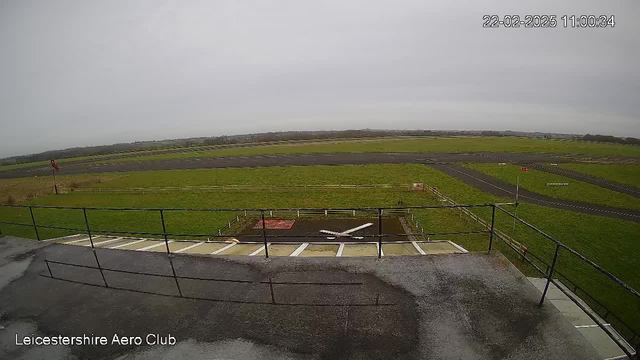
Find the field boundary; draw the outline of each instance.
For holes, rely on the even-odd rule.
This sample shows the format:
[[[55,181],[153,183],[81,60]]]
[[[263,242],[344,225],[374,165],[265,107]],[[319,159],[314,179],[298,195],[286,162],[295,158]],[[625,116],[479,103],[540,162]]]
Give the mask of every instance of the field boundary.
[[[303,185],[222,185],[200,186],[168,187],[148,187],[144,188],[140,187],[132,188],[77,188],[63,189],[69,192],[79,192],[92,194],[111,193],[136,193],[140,194],[160,192],[182,192],[215,191],[275,191],[298,190],[329,190],[352,189],[399,189],[412,190],[412,184],[307,184]]]
[[[528,248],[524,245],[515,240],[505,233],[496,228],[493,229],[496,236],[509,245],[515,250],[523,257],[527,257],[526,256],[528,252]],[[466,215],[487,229],[491,230],[492,226],[491,224],[483,219],[472,212],[467,208],[460,208],[461,213]],[[424,187],[436,195],[440,200],[445,202],[450,205],[455,206],[460,205],[455,201],[440,192],[434,187],[424,184]]]

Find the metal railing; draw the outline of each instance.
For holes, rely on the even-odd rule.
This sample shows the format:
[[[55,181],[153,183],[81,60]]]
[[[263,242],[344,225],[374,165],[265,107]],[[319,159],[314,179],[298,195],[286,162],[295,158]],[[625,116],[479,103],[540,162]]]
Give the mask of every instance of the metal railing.
[[[375,217],[378,221],[378,233],[360,236],[364,239],[373,239],[377,244],[378,258],[382,258],[382,245],[388,243],[402,243],[407,241],[393,239],[402,236],[422,236],[484,234],[489,234],[488,251],[492,251],[494,237],[498,238],[547,279],[539,304],[543,305],[550,283],[555,285],[591,317],[602,330],[632,359],[634,355],[597,317],[592,314],[565,288],[558,282],[557,277],[563,277],[576,291],[580,289],[587,297],[594,300],[606,310],[605,319],[609,316],[613,317],[632,334],[628,341],[638,347],[640,338],[636,329],[627,324],[593,297],[556,269],[558,258],[561,251],[569,253],[611,279],[614,283],[637,299],[640,299],[640,294],[634,289],[616,276],[548,234],[503,208],[504,205],[514,205],[513,203],[491,204],[458,204],[449,199],[452,205],[380,207],[348,208],[256,209],[199,209],[177,208],[114,208],[19,205],[0,205],[0,207],[29,208],[31,224],[0,221],[1,224],[33,227],[37,239],[41,240],[38,229],[54,229],[87,233],[95,256],[94,234],[126,234],[160,236],[164,239],[167,254],[172,255],[169,245],[168,236],[183,236],[218,238],[226,238],[239,235],[225,235],[220,232],[213,234],[196,234],[172,233],[167,231],[164,213],[177,211],[184,212],[232,212],[246,216],[259,216],[262,221],[261,234],[244,234],[243,237],[256,239],[264,244],[265,258],[269,257],[268,248],[270,243],[278,243],[278,239],[287,238],[325,238],[327,235],[281,235],[271,234],[267,231],[265,217],[284,212],[301,216],[325,216],[346,215]],[[411,214],[411,219],[416,220],[410,212],[422,209],[459,209],[488,230],[448,232],[416,232],[397,234],[383,233],[383,217],[391,215],[397,216]],[[157,212],[163,232],[120,231],[91,228],[87,215],[87,211],[134,211]],[[527,227],[540,234],[554,245],[554,254],[552,262],[548,263],[525,247],[495,228],[496,210],[506,214]],[[82,210],[85,228],[78,228],[44,225],[39,225],[36,220],[33,209],[49,209]],[[491,208],[491,222],[484,220],[471,212],[472,208]],[[545,265],[546,269],[541,268],[533,262],[532,258]],[[102,269],[96,255],[97,269]],[[235,215],[236,221],[239,221],[241,215]],[[106,271],[117,271],[112,268]],[[227,226],[231,228],[231,222]]]
[[[49,276],[41,274],[41,276],[61,281],[124,291],[185,299],[242,304],[249,304],[289,306],[334,307],[348,306],[353,307],[369,307],[396,306],[396,303],[380,301],[380,294],[376,294],[375,301],[359,302],[346,301],[333,302],[329,301],[308,303],[304,302],[278,301],[274,285],[283,286],[315,286],[349,288],[366,286],[365,282],[335,282],[305,281],[274,281],[269,276],[268,281],[260,280],[216,278],[182,275],[177,274],[172,258],[168,256],[171,274],[166,274],[116,269],[101,266],[96,252],[94,251],[97,266],[85,265],[44,259]],[[185,295],[179,281],[186,280],[219,283],[230,283],[250,285],[264,288],[268,287],[270,295],[263,301],[254,301],[243,299],[225,299]],[[176,294],[174,295],[158,292],[119,287],[109,283],[104,275],[106,273],[124,274],[169,279],[173,279],[176,287]],[[52,265],[95,270],[100,272],[102,284],[68,279],[54,275]]]
[[[497,209],[552,242],[554,246],[554,254],[551,263],[549,264],[529,251],[524,253],[507,242],[504,243],[514,251],[537,271],[546,278],[545,286],[539,303],[540,307],[543,303],[550,285],[553,284],[565,295],[570,299],[594,321],[616,344],[630,359],[637,359],[638,349],[640,346],[640,336],[636,330],[624,321],[591,295],[566,276],[562,274],[556,269],[559,256],[561,251],[569,253],[599,272],[611,280],[618,286],[633,296],[635,299],[640,300],[640,293],[613,274],[578,252],[574,250],[545,232],[498,205],[493,207],[494,211]],[[617,320],[619,326],[623,326],[625,331],[632,334],[627,338],[628,344],[623,343],[606,325],[599,317],[594,315],[589,309],[576,298],[578,288],[591,300],[607,311],[602,317],[605,321],[609,315]],[[574,287],[573,294],[558,280],[553,276],[562,278]],[[545,270],[542,269],[531,260],[529,256],[533,257],[538,261],[546,266]],[[630,351],[629,346],[635,347],[635,353]],[[491,221],[495,220],[495,214]]]
[[[226,238],[233,236],[241,236],[245,238],[255,238],[263,241],[265,248],[265,257],[269,258],[268,251],[268,244],[277,242],[277,239],[288,238],[326,238],[326,235],[282,235],[268,234],[264,217],[283,212],[300,215],[322,215],[326,216],[335,215],[355,215],[374,217],[378,219],[378,234],[364,234],[358,237],[373,239],[378,243],[378,258],[382,258],[382,243],[401,243],[403,240],[393,240],[391,238],[416,236],[463,235],[490,233],[490,242],[493,238],[493,232],[489,230],[451,232],[415,233],[383,233],[382,220],[384,216],[403,214],[412,210],[427,209],[482,208],[495,207],[495,204],[472,204],[470,205],[411,206],[391,207],[337,208],[305,208],[257,209],[212,209],[166,208],[112,208],[90,207],[45,206],[33,205],[0,205],[0,207],[28,208],[31,216],[31,224],[0,221],[1,224],[33,227],[37,239],[42,240],[38,229],[51,229],[87,233],[92,247],[94,249],[93,238],[94,234],[122,234],[148,236],[159,236],[164,238],[167,254],[171,254],[168,237],[205,237],[209,239]],[[259,216],[262,221],[262,234],[223,234],[220,229],[215,234],[191,233],[174,233],[166,231],[165,212],[230,212],[247,216],[251,214]],[[134,211],[157,212],[162,232],[112,230],[91,228],[87,215],[88,211]],[[75,228],[37,224],[33,209],[82,210],[85,228]],[[239,221],[241,215],[236,215],[235,220]],[[233,222],[229,222],[227,226],[231,228]]]

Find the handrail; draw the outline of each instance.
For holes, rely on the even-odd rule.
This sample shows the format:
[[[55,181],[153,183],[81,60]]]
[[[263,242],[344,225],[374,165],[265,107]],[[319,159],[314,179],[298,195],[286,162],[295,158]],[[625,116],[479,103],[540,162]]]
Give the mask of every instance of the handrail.
[[[61,209],[74,210],[95,210],[118,211],[158,211],[162,210],[167,211],[188,211],[227,212],[250,211],[254,211],[258,212],[263,211],[313,211],[336,210],[362,210],[377,211],[378,209],[387,210],[418,209],[458,208],[493,207],[493,204],[488,203],[484,204],[472,204],[450,205],[414,206],[369,207],[353,207],[331,208],[201,208],[197,209],[193,208],[120,208],[98,207],[79,207],[59,206],[37,205],[22,205],[0,204],[0,207],[27,208]]]
[[[497,208],[513,218],[537,232],[548,238],[559,246],[563,248],[579,258],[599,271],[611,279],[624,288],[640,300],[640,293],[636,290],[617,277],[594,262],[576,251],[572,249],[565,244],[557,240],[543,231],[532,225],[508,211],[498,206],[495,207]]]
[[[391,238],[399,236],[415,236],[467,234],[476,234],[489,233],[491,237],[496,236],[500,239],[547,278],[547,285],[554,282],[553,278],[556,256],[551,266],[504,233],[495,228],[494,224],[496,208],[517,220],[531,229],[539,233],[556,245],[556,255],[559,248],[566,250],[608,277],[635,297],[640,299],[640,293],[620,279],[588,258],[564,244],[542,230],[506,210],[502,206],[513,205],[517,203],[475,204],[459,204],[434,189],[425,184],[425,188],[429,189],[435,194],[448,201],[449,205],[405,206],[371,207],[313,208],[250,208],[219,209],[215,208],[204,209],[182,208],[125,208],[25,205],[0,204],[0,207],[19,208],[28,208],[31,215],[31,223],[19,223],[0,220],[0,224],[16,225],[33,227],[37,238],[41,239],[37,228],[87,232],[93,249],[92,234],[124,234],[149,235],[164,237],[167,249],[167,254],[171,254],[168,244],[167,236],[222,238],[239,235],[222,234],[222,229],[219,229],[217,234],[184,234],[167,232],[163,214],[170,211],[187,212],[207,211],[212,212],[235,212],[234,219],[228,222],[228,227],[251,212],[263,217],[267,214],[272,216],[274,212],[294,212],[298,215],[311,215],[338,216],[356,214],[363,216],[377,217],[380,224],[382,217],[390,215],[400,216],[404,215],[411,218],[418,225],[411,210],[430,209],[458,209],[482,225],[488,230],[449,232],[416,232],[407,230],[406,233],[399,234],[383,233],[380,225],[378,233],[373,235],[362,235],[363,238],[376,239],[379,251],[377,257],[381,257],[382,244],[399,242]],[[102,230],[91,229],[86,216],[88,210],[99,211],[159,211],[162,224],[162,232],[153,232]],[[32,209],[46,209],[83,210],[86,228],[76,228],[46,225],[38,225]],[[245,237],[263,238],[266,251],[268,247],[268,238],[275,239],[293,237],[289,235],[266,234],[265,222],[263,222],[263,234],[241,235]],[[473,208],[493,208],[491,222],[486,221],[469,210]],[[526,256],[528,255],[547,266],[546,272],[535,264]],[[294,235],[298,238],[321,238],[325,235]],[[634,330],[623,322],[618,321],[635,335],[633,339],[639,335]],[[620,319],[602,304],[602,308],[619,320]],[[556,271],[555,273],[570,281],[563,275]],[[540,303],[544,300],[544,292]],[[264,255],[268,257],[267,250]],[[590,298],[595,299],[585,292]],[[242,215],[236,213],[242,211]]]

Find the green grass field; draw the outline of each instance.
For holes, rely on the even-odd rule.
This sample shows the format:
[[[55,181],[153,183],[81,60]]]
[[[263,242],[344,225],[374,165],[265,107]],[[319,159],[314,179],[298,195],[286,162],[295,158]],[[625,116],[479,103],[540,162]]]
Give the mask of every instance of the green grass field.
[[[640,166],[636,165],[620,165],[598,164],[558,164],[558,167],[596,176],[604,179],[618,182],[640,188]]]
[[[166,154],[167,151],[176,150],[176,148],[169,148],[146,150],[91,156],[76,157],[64,159],[58,159],[58,163],[63,166],[65,162],[85,160],[97,160],[93,163],[139,161],[207,157],[260,155],[265,154],[331,153],[358,152],[514,152],[539,152],[550,153],[619,156],[640,156],[640,147],[636,146],[566,140],[547,140],[531,138],[507,137],[426,137],[422,138],[353,139],[328,141],[324,140],[313,143],[297,143],[270,145],[262,145],[246,148],[217,149],[217,146],[199,146],[184,148],[185,153]],[[35,162],[0,166],[0,171],[28,167],[49,165],[48,161]],[[131,157],[119,159],[100,160],[115,155],[128,155]]]
[[[476,170],[511,184],[515,185],[517,181],[518,176],[521,188],[555,198],[590,203],[607,206],[636,210],[640,210],[640,199],[631,196],[573,179],[533,169],[526,172],[521,171],[521,166],[513,165],[483,164],[464,164],[465,167]],[[569,186],[549,186],[548,183],[569,183]]]
[[[161,149],[145,150],[134,151],[130,151],[108,154],[85,156],[57,159],[56,162],[59,166],[69,162],[75,161],[94,160],[98,161],[98,160],[114,156],[129,156],[133,157],[148,154],[160,154],[167,151],[175,150],[175,148],[165,148]],[[50,165],[50,160],[38,161],[0,166],[0,171],[23,168],[26,168],[40,166],[46,166]]]
[[[268,144],[242,148],[219,149],[220,145],[210,146],[195,146],[184,148],[179,153],[166,153],[180,148],[167,148],[124,152],[120,153],[57,159],[59,165],[74,161],[95,160],[89,162],[94,164],[118,162],[163,160],[172,159],[259,155],[266,154],[334,153],[365,152],[523,152],[527,153],[536,152],[568,154],[619,156],[640,156],[640,147],[636,146],[565,140],[547,140],[531,138],[507,137],[426,137],[422,138],[401,138],[329,140],[322,140],[312,143],[298,143],[294,141],[290,143]],[[48,165],[49,161],[33,162],[0,166],[0,171]],[[105,158],[119,155],[128,156],[124,158],[105,160]]]
[[[421,182],[434,186],[460,203],[490,203],[510,200],[489,195],[431,168],[416,164],[397,165],[360,165],[239,169],[223,169],[126,173],[99,184],[88,184],[88,186],[113,187],[135,187],[237,184],[319,184],[398,183]],[[282,208],[395,206],[402,196],[405,205],[431,205],[440,203],[430,192],[410,192],[398,190],[365,190],[254,192],[180,192],[140,194],[98,194],[76,193],[58,196],[44,196],[25,203],[32,204],[89,207],[107,207],[220,208]],[[518,215],[549,233],[618,276],[636,289],[640,288],[640,279],[637,275],[640,259],[636,255],[640,250],[637,235],[640,231],[640,224],[521,203],[518,209]],[[617,287],[612,282],[567,253],[562,253],[558,268],[617,314],[623,316],[630,324],[640,324],[639,303]],[[89,220],[93,229],[142,232],[162,232],[159,213],[141,211],[115,212],[90,210]],[[166,212],[165,217],[168,232],[212,234],[238,214],[233,212],[208,213]],[[480,229],[479,225],[454,210],[417,210],[416,216],[427,232],[468,231]],[[496,222],[497,227],[527,246],[530,251],[550,262],[553,255],[553,246],[548,240],[521,225],[513,226],[513,220],[498,211]],[[81,210],[34,209],[34,214],[39,224],[67,227],[85,228]],[[470,250],[482,251],[487,248],[487,233],[482,235],[442,237],[453,240]],[[29,224],[31,220],[28,209],[0,208],[0,217],[4,220]],[[36,237],[31,227],[2,225],[2,233],[29,237]],[[535,274],[497,240],[496,246],[527,274]],[[45,238],[74,233],[59,230],[41,229],[41,236]],[[490,219],[490,209],[479,209],[475,211],[486,219]]]
[[[316,143],[306,144],[269,145],[240,148],[194,151],[166,154],[154,154],[138,157],[98,161],[94,163],[107,163],[135,161],[146,161],[176,159],[258,155],[273,154],[330,153],[377,152],[524,152],[528,153],[537,152],[547,153],[622,156],[640,156],[640,147],[614,144],[608,144],[563,140],[545,140],[529,138],[499,137],[494,138],[478,137],[456,137],[444,138],[440,138],[357,140],[328,142],[324,141]]]

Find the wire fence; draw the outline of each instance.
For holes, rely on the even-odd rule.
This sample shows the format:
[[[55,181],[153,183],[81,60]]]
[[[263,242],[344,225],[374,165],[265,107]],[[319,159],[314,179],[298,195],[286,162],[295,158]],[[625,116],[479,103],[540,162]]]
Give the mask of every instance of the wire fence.
[[[77,192],[93,194],[112,193],[142,194],[153,193],[184,192],[213,192],[217,191],[228,192],[250,192],[254,191],[259,192],[296,191],[324,191],[366,189],[397,189],[417,191],[422,190],[412,184],[312,184],[310,185],[223,185],[201,186],[165,187],[108,188],[96,187],[83,188],[75,187],[63,189],[63,192]]]

